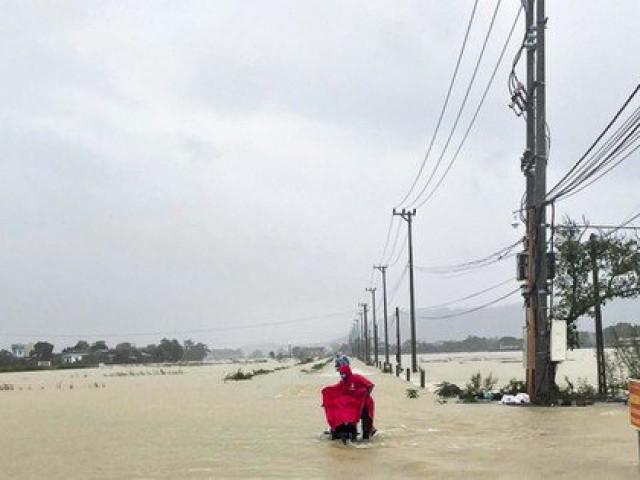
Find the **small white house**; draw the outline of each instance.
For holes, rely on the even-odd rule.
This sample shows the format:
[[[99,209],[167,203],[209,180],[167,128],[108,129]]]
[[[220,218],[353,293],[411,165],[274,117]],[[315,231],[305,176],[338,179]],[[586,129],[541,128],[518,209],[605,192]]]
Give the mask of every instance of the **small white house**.
[[[77,363],[82,362],[83,358],[88,354],[84,353],[68,352],[70,353],[63,353],[62,356],[62,363],[69,364]]]

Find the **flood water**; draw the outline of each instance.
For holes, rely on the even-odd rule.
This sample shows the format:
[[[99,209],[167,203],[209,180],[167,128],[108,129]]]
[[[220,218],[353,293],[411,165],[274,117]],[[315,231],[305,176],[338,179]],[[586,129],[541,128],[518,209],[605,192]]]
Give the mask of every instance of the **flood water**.
[[[499,386],[507,384],[510,379],[525,380],[526,375],[522,351],[506,351],[502,352],[457,353],[437,354],[418,354],[418,361],[421,368],[425,369],[429,383],[435,384],[446,380],[463,386],[469,380],[471,376],[479,371],[483,377],[491,374],[499,379]],[[567,352],[567,360],[559,363],[557,368],[556,381],[559,385],[566,385],[565,377],[575,384],[582,380],[593,385],[597,385],[597,366],[595,349],[580,349]],[[402,355],[402,361],[405,368],[411,366],[411,355]],[[614,349],[606,349],[604,353],[611,354]],[[391,360],[395,363],[395,356],[391,356]],[[379,356],[381,362],[384,356]]]
[[[301,365],[243,382],[223,382],[224,375],[239,368],[235,365],[211,365],[176,368],[141,367],[1,374],[0,384],[13,384],[15,390],[0,392],[0,478],[94,479],[271,478],[582,478],[638,478],[637,436],[629,425],[626,406],[603,404],[590,407],[542,408],[487,405],[439,404],[430,392],[422,391],[418,399],[406,398],[406,381],[356,363],[355,368],[376,383],[375,393],[378,433],[371,442],[348,445],[329,441],[322,431],[326,428],[318,390],[338,380],[331,366],[317,373],[303,373]],[[457,373],[455,360],[432,363],[447,368],[437,374],[466,380],[467,371]],[[496,362],[506,369],[495,374],[508,380],[512,364]],[[478,360],[475,365],[459,364],[459,368],[475,372],[483,361]],[[257,364],[248,368],[273,368],[271,364]]]

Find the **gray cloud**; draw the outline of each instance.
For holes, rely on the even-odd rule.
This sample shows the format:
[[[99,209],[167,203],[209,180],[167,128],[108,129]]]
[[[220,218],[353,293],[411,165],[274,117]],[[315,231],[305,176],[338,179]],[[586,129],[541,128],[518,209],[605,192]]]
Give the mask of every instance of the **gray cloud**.
[[[255,2],[156,3],[4,2],[5,22],[0,33],[1,111],[0,220],[3,224],[0,286],[1,342],[11,342],[2,333],[86,333],[90,337],[103,333],[160,332],[139,341],[155,341],[162,332],[237,326],[253,322],[286,320],[347,310],[364,298],[371,266],[380,256],[390,211],[412,181],[435,123],[470,8],[470,2]],[[549,4],[549,118],[553,139],[549,179],[559,179],[611,116],[638,78],[637,2],[629,0],[612,7],[605,2],[556,2]],[[506,76],[517,39],[511,47],[476,126],[443,188],[416,218],[416,262],[427,266],[480,257],[519,237],[510,226],[512,209],[518,205],[524,182],[518,168],[525,126],[507,109]],[[587,214],[595,221],[618,222],[637,202],[638,163],[632,161],[588,191],[562,205],[560,213]],[[219,331],[194,335],[214,344],[325,339],[344,335],[352,318],[347,315],[265,329]],[[514,265],[506,263],[460,281],[417,278],[421,306],[442,302],[511,276]],[[505,2],[470,104],[474,107],[519,3]],[[471,53],[476,56],[493,4],[481,2],[478,27],[472,32]],[[454,108],[461,99],[462,83],[454,90]],[[460,78],[468,78],[472,62],[468,58]],[[404,286],[396,301],[406,303]],[[389,271],[393,284],[401,269]]]

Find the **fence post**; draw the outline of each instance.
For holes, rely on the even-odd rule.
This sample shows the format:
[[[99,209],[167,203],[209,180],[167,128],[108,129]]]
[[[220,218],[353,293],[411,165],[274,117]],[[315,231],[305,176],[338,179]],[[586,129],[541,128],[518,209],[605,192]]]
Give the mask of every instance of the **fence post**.
[[[425,370],[421,368],[420,369],[420,380],[421,388],[423,388],[424,390],[426,383],[426,377]]]
[[[410,382],[410,370],[408,367],[406,370],[406,381],[409,382]]]

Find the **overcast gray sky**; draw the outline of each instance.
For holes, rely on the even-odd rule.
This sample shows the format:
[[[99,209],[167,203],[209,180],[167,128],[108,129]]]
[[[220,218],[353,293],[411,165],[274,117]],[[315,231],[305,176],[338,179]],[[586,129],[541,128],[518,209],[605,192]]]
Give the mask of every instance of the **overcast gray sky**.
[[[149,343],[167,335],[204,341],[216,347],[252,343],[327,340],[347,334],[356,302],[366,299],[373,264],[380,259],[391,212],[412,183],[435,125],[473,1],[320,1],[44,2],[0,1],[1,136],[0,189],[0,344],[49,338],[59,348],[81,339]],[[552,137],[548,182],[558,181],[604,126],[640,79],[639,1],[612,1],[548,1],[548,119]],[[516,240],[523,232],[512,228],[511,211],[517,207],[525,184],[519,168],[525,124],[508,109],[507,74],[524,30],[521,20],[471,135],[442,187],[415,219],[415,262],[426,267],[475,259]],[[587,215],[593,222],[620,222],[640,203],[638,154],[602,181],[560,206],[558,214]],[[513,276],[514,262],[507,261],[472,275],[447,280],[421,275],[416,276],[418,306],[437,305]],[[520,4],[517,0],[503,1],[461,126],[466,127]],[[496,3],[481,0],[443,131],[448,132]],[[312,321],[243,330],[217,330],[335,313],[341,314]],[[515,282],[463,305],[476,305],[515,288]],[[389,287],[397,282],[404,259],[389,271]],[[407,307],[404,284],[393,303]]]

